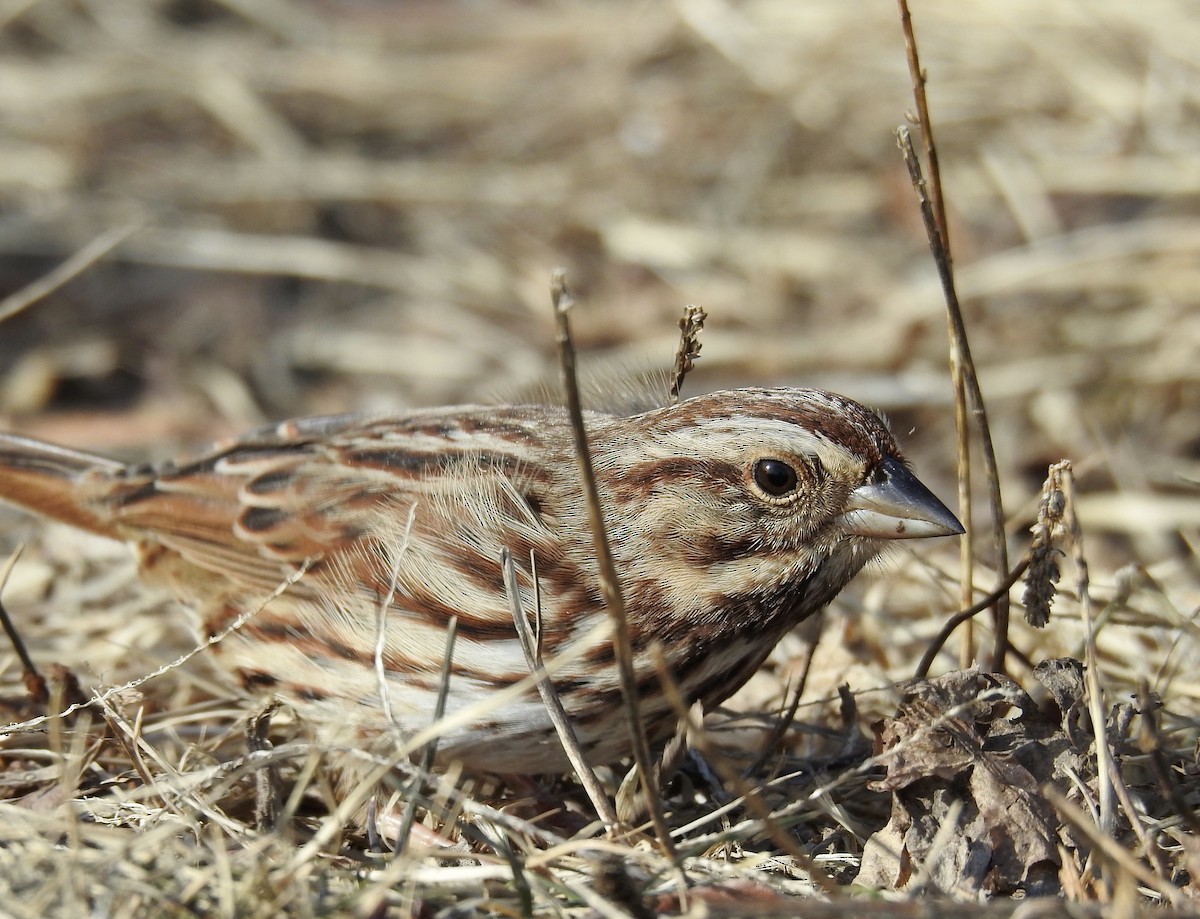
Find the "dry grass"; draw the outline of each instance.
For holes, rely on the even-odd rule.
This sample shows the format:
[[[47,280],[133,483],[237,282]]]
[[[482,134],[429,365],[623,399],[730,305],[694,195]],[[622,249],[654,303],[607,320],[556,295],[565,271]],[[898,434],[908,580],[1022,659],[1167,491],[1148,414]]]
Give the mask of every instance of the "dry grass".
[[[711,314],[690,391],[733,383],[818,384],[885,408],[927,483],[953,495],[953,421],[940,293],[892,131],[912,105],[895,5],[780,0],[571,3],[191,0],[30,0],[0,7],[0,292],[12,295],[0,339],[0,413],[20,432],[130,456],[167,455],[275,416],[485,399],[531,388],[554,373],[549,271],[563,264],[583,305],[574,315],[577,345],[595,364],[669,368],[681,305],[701,301]],[[913,7],[939,140],[962,298],[998,450],[1014,558],[1024,553],[1048,463],[1071,457],[1090,573],[1100,680],[1109,704],[1128,703],[1140,680],[1163,699],[1158,736],[1123,761],[1144,839],[1121,834],[1129,859],[1162,881],[1157,890],[1085,841],[1073,852],[1067,896],[1107,908],[1191,894],[1198,837],[1165,794],[1148,749],[1157,747],[1189,810],[1196,807],[1200,492],[1200,257],[1200,23],[1186,2],[916,0]],[[671,868],[653,849],[571,838],[585,820],[521,825],[570,789],[461,802],[482,842],[463,860],[412,853],[397,863],[325,820],[321,776],[301,731],[281,716],[273,734],[285,779],[302,787],[279,834],[253,830],[253,779],[238,707],[200,655],[86,713],[0,738],[0,912],[16,915],[354,915],[462,912],[626,915],[675,907]],[[865,786],[868,725],[895,709],[892,681],[906,677],[958,597],[956,548],[921,544],[848,592],[828,617],[785,754],[751,776],[801,849],[841,880],[853,876],[864,839],[887,819],[888,796]],[[65,664],[89,687],[123,686],[191,648],[176,611],[135,584],[125,549],[3,513],[3,540],[29,542],[3,596],[36,660]],[[715,795],[693,773],[667,800],[691,879],[727,891],[700,896],[711,911],[788,912],[811,886],[804,870],[737,806],[703,824]],[[1013,627],[1013,646],[1030,661],[1083,654],[1085,632],[1069,560],[1049,628]],[[808,651],[792,636],[737,701],[743,712],[778,710]],[[714,732],[725,749],[758,750],[774,721],[750,713]],[[0,648],[0,715],[29,718],[15,656]],[[840,684],[853,689],[857,710],[840,709]],[[44,298],[26,289],[58,268]],[[975,582],[997,582],[984,557]],[[836,915],[874,910],[858,898]],[[934,668],[956,666],[953,643]],[[1019,658],[1014,677],[1035,685]]]

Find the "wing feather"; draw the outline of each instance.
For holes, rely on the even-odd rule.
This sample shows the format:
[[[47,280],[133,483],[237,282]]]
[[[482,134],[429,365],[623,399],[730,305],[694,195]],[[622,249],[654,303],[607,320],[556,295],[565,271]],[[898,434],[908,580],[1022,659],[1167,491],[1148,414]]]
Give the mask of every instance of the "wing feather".
[[[551,561],[559,550],[548,525],[556,486],[518,458],[512,437],[536,437],[547,425],[519,428],[515,419],[457,413],[441,416],[423,414],[403,419],[317,419],[263,432],[189,464],[126,474],[96,497],[119,532],[132,540],[178,554],[169,575],[186,580],[193,595],[205,572],[214,574],[212,593],[228,593],[230,581],[258,596],[270,591],[304,565],[310,569],[303,586],[292,593],[320,594],[336,605],[353,605],[352,595],[375,604],[394,587],[394,605],[401,610],[459,608],[482,628],[510,617],[499,570],[500,548],[508,548],[519,561],[536,551]]]

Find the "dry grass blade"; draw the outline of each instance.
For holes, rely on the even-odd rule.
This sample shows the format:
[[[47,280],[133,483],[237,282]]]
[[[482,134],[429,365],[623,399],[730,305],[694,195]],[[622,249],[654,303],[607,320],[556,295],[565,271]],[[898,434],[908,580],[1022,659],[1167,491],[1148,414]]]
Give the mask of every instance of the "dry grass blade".
[[[921,64],[913,23],[907,0],[898,0],[902,32],[905,42],[907,61],[917,112],[917,122],[921,131],[930,180],[928,189],[938,249],[945,255],[947,263],[952,264],[950,240],[937,146],[934,138],[933,123],[929,110],[926,89],[927,75]]]
[[[979,439],[987,478],[993,533],[993,545],[1000,571],[1008,569],[1008,557],[1003,505],[997,463],[983,400],[954,283],[949,252],[942,249],[930,199],[926,193],[926,185],[908,130],[902,127],[897,132],[900,145],[919,203],[946,304],[951,343],[951,367],[956,379],[956,394],[960,391],[957,379],[961,367],[962,391],[967,395],[965,404],[956,396],[956,417],[960,438],[960,495],[964,494],[963,483],[969,482],[963,462],[967,454],[961,447],[964,442],[963,423],[967,416],[964,405],[968,405]],[[1008,643],[1009,598],[1006,592],[995,591],[995,643],[990,664],[992,669],[1003,672]],[[971,541],[970,504],[968,500],[964,517],[964,542],[968,547]],[[964,549],[964,570],[973,570],[973,559],[968,549]]]
[[[965,606],[972,594],[972,573],[974,569],[971,516],[969,445],[966,431],[969,418],[976,430],[984,463],[997,567],[1001,572],[1009,568],[1004,514],[998,466],[983,397],[969,343],[956,286],[939,162],[926,93],[926,76],[920,61],[913,25],[906,0],[898,0],[917,115],[929,163],[929,183],[922,176],[921,166],[906,128],[899,129],[900,144],[920,206],[921,213],[947,308],[951,373],[954,386],[959,453],[958,472],[961,515],[966,529],[962,543],[962,595]],[[1007,594],[997,594],[994,617],[995,635],[990,667],[1004,673],[1009,637],[1009,600]],[[963,666],[969,664],[964,647]]]
[[[755,788],[727,764],[722,754],[707,740],[702,721],[697,719],[695,709],[689,709],[680,692],[663,654],[661,646],[656,644],[652,651],[664,693],[674,708],[681,721],[689,725],[688,735],[695,747],[716,770],[722,782],[739,796],[742,804],[755,818],[774,842],[804,870],[815,885],[828,895],[834,897],[840,896],[842,890],[802,850],[771,813]]]
[[[927,191],[931,203],[925,229],[945,288],[947,276],[952,290],[952,256],[939,161],[926,94],[926,74],[921,65],[911,14],[906,0],[898,0],[908,66],[917,112],[917,122],[920,128],[931,180],[927,185],[914,179],[919,197]],[[958,510],[965,530],[960,543],[960,606],[969,606],[974,593],[974,531],[970,439],[966,374],[973,371],[958,347],[957,329],[953,316],[948,315],[951,344],[949,359],[954,398],[957,457]],[[960,648],[959,665],[965,668],[974,662],[976,655],[972,620],[967,619]],[[901,149],[910,169],[921,168],[906,134],[901,136]],[[955,306],[947,296],[947,305],[952,314]],[[1003,660],[996,665],[1003,670]]]
[[[610,800],[583,753],[580,745],[551,680],[545,672],[539,641],[540,627],[535,631],[531,629],[521,604],[515,566],[510,551],[503,549],[500,561],[504,576],[506,591],[512,610],[514,621],[530,670],[538,675],[537,688],[565,752],[575,772],[607,830],[613,834],[620,826],[620,822]],[[536,568],[531,557],[531,571],[536,585]],[[533,614],[540,619],[541,611],[536,607]]]
[[[32,701],[44,704],[49,698],[49,692],[45,678],[41,675],[24,642],[12,621],[7,609],[3,603],[3,591],[21,554],[23,547],[18,545],[10,555],[0,573],[0,622],[8,639],[22,666],[24,683]]]
[[[829,608],[815,656],[790,634],[739,695],[706,719],[707,735],[779,823],[853,898],[825,905],[741,801],[714,802],[686,771],[662,796],[693,889],[678,910],[712,914],[1006,915],[1050,910],[1091,917],[1170,912],[1150,875],[1180,887],[1175,916],[1194,913],[1200,764],[1198,453],[1200,318],[1200,125],[1200,22],[1185,0],[914,3],[920,54],[906,7],[779,0],[571,3],[400,4],[186,0],[17,3],[0,13],[0,314],[0,428],[132,459],[182,454],[271,418],[479,403],[535,390],[555,365],[544,331],[546,267],[561,263],[595,308],[571,315],[580,360],[641,369],[676,351],[681,303],[711,305],[703,352],[684,388],[795,385],[832,389],[882,409],[926,485],[975,504],[974,543],[928,542],[863,576]],[[594,838],[594,811],[573,785],[566,812],[545,813],[570,779],[541,779],[482,800],[452,773],[426,776],[412,801],[461,828],[474,863],[434,849],[392,860],[351,829],[359,810],[337,812],[330,763],[346,758],[392,783],[424,744],[464,725],[455,715],[421,733],[398,766],[369,750],[317,748],[286,708],[270,721],[270,749],[245,751],[241,692],[216,678],[176,608],[135,584],[126,552],[0,511],[0,556],[25,543],[2,598],[55,701],[33,708],[20,676],[28,663],[0,637],[0,909],[22,917],[236,915],[563,915],[676,909],[668,859],[642,837]],[[1065,849],[1058,900],[898,900],[894,883],[855,883],[862,846],[895,803],[873,783],[859,743],[897,707],[891,687],[920,669],[996,657],[986,614],[936,650],[989,595],[1012,595],[1009,669],[1047,712],[1032,665],[1093,655],[1109,718],[1115,843],[1148,872],[1145,885],[1051,812]],[[1010,550],[1021,545],[1048,463],[1070,456],[1095,617],[1090,644],[1063,531],[1036,549],[1024,599],[994,555],[970,395],[947,379],[939,284],[887,131],[907,109],[924,129],[911,140],[929,178],[930,214],[966,317],[1004,489]],[[1101,811],[1081,674],[1064,727],[1079,768],[1068,790],[1095,834]],[[287,791],[273,834],[254,831],[254,781],[276,767]],[[57,673],[115,689],[112,728],[78,702]],[[1050,627],[1035,631],[1019,612],[1045,612],[1054,562],[1062,566]],[[769,758],[749,768],[789,701],[797,712]],[[619,859],[634,896],[612,891],[592,862]],[[522,653],[516,651],[513,692],[540,709]],[[546,668],[557,685],[581,658],[547,654]],[[847,725],[837,705],[844,684],[858,712]],[[193,799],[230,818],[232,833],[205,817]],[[611,641],[609,621],[580,643]],[[20,728],[29,715],[73,711]],[[133,222],[144,229],[104,251]]]
[[[1051,802],[1066,822],[1083,835],[1087,840],[1109,863],[1135,878],[1138,882],[1159,893],[1175,906],[1187,906],[1192,902],[1186,893],[1165,879],[1158,877],[1109,836],[1105,835],[1095,823],[1059,790],[1051,786],[1042,788],[1043,793]]]
[[[566,285],[565,272],[557,270],[552,280],[552,299],[556,323],[562,382],[572,426],[576,453],[600,574],[600,584],[608,615],[613,625],[613,644],[620,672],[621,689],[636,764],[659,844],[675,860],[674,849],[654,779],[653,762],[641,718],[636,677],[633,670],[633,656],[622,594],[610,547],[589,450],[583,418],[575,364],[575,356],[568,316],[573,299]]]
[[[430,774],[433,768],[437,749],[437,737],[429,740],[422,751],[420,764],[408,785],[408,797],[401,820],[397,828],[395,840],[395,854],[397,858],[402,856],[407,847],[416,816],[420,786],[424,778]],[[452,616],[447,623],[442,667],[439,676],[438,692],[432,717],[434,724],[444,717],[453,665],[453,652],[457,636],[458,616]]]
[[[12,734],[33,731],[54,720],[64,718],[84,708],[94,705],[107,705],[109,701],[166,673],[176,669],[241,628],[275,599],[305,576],[314,561],[309,560],[297,568],[295,572],[277,586],[262,602],[238,615],[223,629],[179,657],[135,679],[118,686],[111,687],[88,700],[75,703],[56,713],[6,725],[0,731],[0,741]]]
[[[1105,696],[1101,682],[1100,663],[1096,643],[1096,622],[1092,605],[1089,569],[1083,545],[1083,535],[1076,511],[1074,476],[1070,462],[1063,461],[1050,467],[1050,478],[1054,481],[1051,491],[1061,491],[1064,500],[1063,517],[1069,541],[1076,574],[1076,588],[1085,635],[1085,684],[1088,690],[1088,709],[1093,725],[1097,763],[1100,821],[1100,831],[1108,836],[1112,835],[1115,821],[1114,790],[1111,779],[1112,767],[1112,755],[1106,730],[1107,721]]]
[[[139,230],[139,225],[134,224],[107,230],[90,242],[52,271],[15,294],[11,294],[0,301],[0,323],[6,321],[49,295],[83,273]]]

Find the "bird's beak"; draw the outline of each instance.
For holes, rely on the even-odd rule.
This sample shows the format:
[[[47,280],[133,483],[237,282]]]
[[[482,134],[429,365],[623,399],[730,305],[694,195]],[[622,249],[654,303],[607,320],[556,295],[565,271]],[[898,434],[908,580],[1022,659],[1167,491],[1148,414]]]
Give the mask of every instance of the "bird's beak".
[[[964,529],[953,513],[936,497],[897,458],[889,457],[882,462],[871,482],[860,486],[851,493],[846,512],[841,517],[842,526],[850,534],[867,537],[896,539],[956,535],[964,533]]]

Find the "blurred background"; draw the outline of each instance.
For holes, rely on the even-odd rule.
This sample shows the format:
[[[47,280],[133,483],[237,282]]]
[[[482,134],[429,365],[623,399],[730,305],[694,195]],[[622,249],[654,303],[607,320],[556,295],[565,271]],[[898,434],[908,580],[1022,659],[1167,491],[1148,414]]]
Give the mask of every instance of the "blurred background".
[[[892,0],[851,3],[781,0],[354,2],[347,0],[17,0],[0,5],[0,294],[9,295],[0,337],[0,425],[29,434],[127,457],[167,456],[268,420],[308,413],[481,401],[525,390],[555,373],[548,276],[563,265],[581,303],[573,318],[584,360],[606,367],[669,367],[683,305],[701,303],[711,314],[691,392],[729,385],[815,385],[842,391],[886,410],[924,480],[953,503],[954,441],[943,300],[893,132],[913,106],[898,13]],[[1047,463],[1069,456],[1078,466],[1097,589],[1112,595],[1130,570],[1146,573],[1172,629],[1200,603],[1194,552],[1200,473],[1200,19],[1184,0],[912,0],[943,169],[960,292],[991,418],[1016,549],[1020,550]],[[955,608],[957,549],[949,543],[923,550],[937,573],[913,608],[921,617]],[[874,608],[895,611],[901,591],[876,585]],[[1123,667],[1129,643],[1118,637],[1113,666]]]

